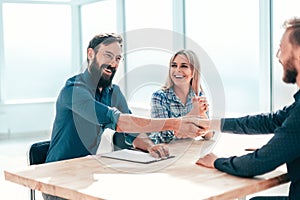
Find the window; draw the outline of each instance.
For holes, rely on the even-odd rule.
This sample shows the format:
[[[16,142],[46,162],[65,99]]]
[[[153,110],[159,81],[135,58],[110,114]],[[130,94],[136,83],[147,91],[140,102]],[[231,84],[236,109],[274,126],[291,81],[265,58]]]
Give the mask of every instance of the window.
[[[284,106],[289,104],[294,101],[293,96],[297,89],[297,85],[287,84],[282,81],[283,70],[282,66],[278,61],[276,55],[282,35],[284,31],[282,25],[285,20],[295,16],[299,17],[299,13],[300,1],[296,0],[288,0],[286,1],[274,0],[273,9],[273,31],[274,35],[273,38],[273,69],[273,109],[276,110],[281,108]]]
[[[82,56],[83,56],[82,60],[85,61],[86,59],[86,49],[90,40],[96,35],[102,33],[116,32],[117,28],[116,14],[116,2],[113,0],[103,0],[105,1],[101,1],[94,3],[88,4],[81,6],[81,17],[82,39]]]
[[[5,68],[3,69],[4,75],[2,75],[3,80],[3,99],[6,101],[26,99],[45,98],[51,98],[56,97],[65,80],[69,75],[71,71],[71,16],[70,7],[66,5],[27,4],[22,4],[4,3],[3,8],[4,51]]]
[[[134,29],[151,28],[156,28],[172,30],[172,0],[162,0],[164,1],[158,0],[145,1],[135,0],[126,0],[125,4],[126,22],[126,30],[129,31]]]
[[[214,63],[221,77],[225,94],[225,100],[221,97],[217,101],[225,101],[226,106],[225,111],[227,115],[255,112],[259,111],[259,74],[260,70],[259,65],[259,1],[247,0],[243,1],[237,0],[227,0],[225,1],[215,0],[209,1],[186,1],[186,36],[195,42],[205,50]],[[212,74],[202,74],[203,79],[204,77]],[[212,85],[207,85],[208,89],[212,88]],[[186,48],[190,48],[189,43]],[[202,69],[206,67],[202,65]]]
[[[119,83],[123,88],[127,88],[126,95],[129,102],[134,102],[134,104],[149,108],[151,95],[164,84],[167,76],[169,59],[171,58],[172,54],[168,45],[161,44],[157,41],[161,41],[164,34],[170,33],[173,27],[173,7],[172,0],[154,0],[150,1],[126,0],[125,4],[126,24],[126,60],[127,64],[126,73],[123,79],[121,79]],[[172,38],[163,38],[165,43],[169,44],[173,42]]]

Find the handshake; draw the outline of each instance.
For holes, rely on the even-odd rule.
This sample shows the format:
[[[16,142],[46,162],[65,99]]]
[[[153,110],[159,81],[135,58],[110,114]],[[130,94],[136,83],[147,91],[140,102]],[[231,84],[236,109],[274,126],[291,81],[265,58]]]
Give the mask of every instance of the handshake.
[[[165,131],[170,130],[174,130],[174,135],[178,138],[195,138],[201,136],[209,140],[212,136],[212,131],[216,131],[220,130],[220,120],[208,119],[207,115],[208,107],[209,106],[205,97],[195,97],[192,99],[193,105],[192,110],[185,116],[177,118],[149,118],[136,116],[132,114],[120,114],[116,129],[117,132],[138,133],[144,133]]]
[[[210,139],[213,135],[212,130],[218,130],[219,128],[220,123],[216,124],[217,120],[209,120],[207,114],[209,105],[206,98],[204,97],[196,96],[198,97],[193,97],[192,101],[193,103],[193,108],[187,115],[187,116],[181,118],[181,124],[178,130],[174,130],[174,135],[178,138],[194,138],[200,136],[204,137],[206,139]]]
[[[216,120],[212,120],[206,119],[200,117],[194,116],[183,116],[185,117],[177,118],[181,120],[180,121],[178,129],[174,129],[174,135],[178,138],[195,138],[199,136],[201,136],[207,139],[210,139],[212,136],[212,132],[209,131],[214,130],[213,127],[216,127]]]

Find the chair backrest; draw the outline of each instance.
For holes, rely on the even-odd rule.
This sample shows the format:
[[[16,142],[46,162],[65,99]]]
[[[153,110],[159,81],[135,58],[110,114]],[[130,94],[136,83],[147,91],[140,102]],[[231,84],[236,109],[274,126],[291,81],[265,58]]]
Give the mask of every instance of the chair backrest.
[[[46,141],[39,141],[34,143],[30,145],[28,150],[27,152],[28,164],[31,165],[40,164],[45,163],[48,150],[50,145],[50,141],[48,140]],[[30,190],[30,200],[35,200],[36,198],[35,194],[35,190],[31,189]]]
[[[40,164],[45,163],[48,150],[50,145],[50,141],[38,141],[40,142],[36,142],[30,145],[28,152],[28,163],[29,165]]]
[[[132,147],[125,142],[126,137],[125,139],[125,133],[118,133],[116,132],[113,136],[114,151],[122,149],[130,149],[128,148]]]

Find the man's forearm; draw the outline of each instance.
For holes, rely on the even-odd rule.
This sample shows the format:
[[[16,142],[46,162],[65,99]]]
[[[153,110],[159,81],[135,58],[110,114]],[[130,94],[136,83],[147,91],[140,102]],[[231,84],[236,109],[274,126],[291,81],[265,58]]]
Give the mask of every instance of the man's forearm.
[[[221,131],[221,119],[213,119],[211,120],[210,121],[210,125],[209,130],[216,131]]]
[[[124,132],[133,133],[140,132],[138,133],[156,132],[168,130],[174,130],[174,131],[178,130],[181,124],[181,119],[171,118],[155,118],[157,119],[141,117],[129,114],[121,114],[117,123],[116,131],[120,132]]]

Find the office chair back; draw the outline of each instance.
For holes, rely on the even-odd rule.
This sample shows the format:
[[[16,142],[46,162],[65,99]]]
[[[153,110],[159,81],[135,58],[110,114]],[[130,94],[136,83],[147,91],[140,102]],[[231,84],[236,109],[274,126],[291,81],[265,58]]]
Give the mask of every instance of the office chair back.
[[[33,165],[45,163],[48,150],[49,149],[50,141],[41,141],[33,143],[29,146],[28,155],[28,163],[29,165]],[[35,190],[31,189],[30,190],[30,200],[35,200]]]

